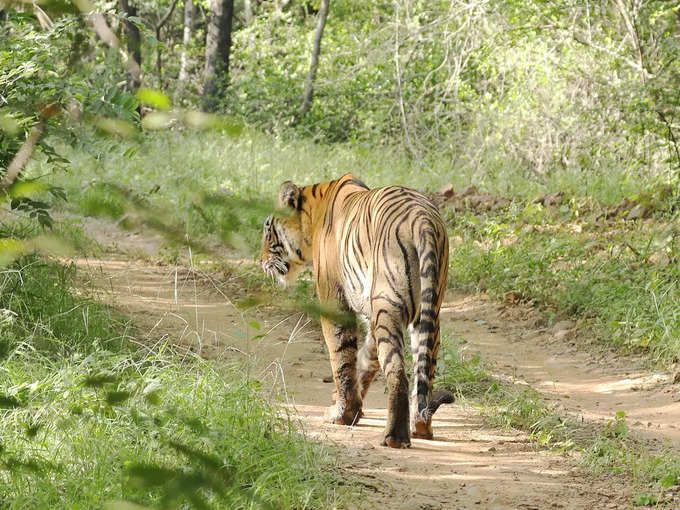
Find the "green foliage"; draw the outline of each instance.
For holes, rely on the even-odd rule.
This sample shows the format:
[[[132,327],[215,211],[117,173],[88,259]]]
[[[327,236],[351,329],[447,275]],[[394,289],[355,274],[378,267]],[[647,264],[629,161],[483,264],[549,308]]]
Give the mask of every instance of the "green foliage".
[[[374,145],[397,144],[426,168],[435,154],[445,154],[457,172],[470,176],[508,171],[543,184],[553,172],[568,170],[577,179],[594,179],[613,172],[629,174],[637,179],[657,175],[675,183],[680,154],[677,142],[678,99],[677,88],[680,23],[673,5],[661,0],[647,0],[638,4],[595,5],[553,0],[546,1],[455,4],[446,1],[397,3],[379,2],[364,6],[349,2],[334,3],[326,25],[312,111],[303,119],[294,118],[308,66],[314,20],[296,10],[262,9],[253,24],[234,33],[232,77],[224,109],[270,131],[295,133],[327,141],[367,141]]]
[[[633,504],[636,506],[649,506],[656,505],[659,501],[657,496],[648,492],[641,492],[636,494],[633,500]]]
[[[99,346],[110,348],[125,342],[125,323],[105,306],[93,300],[75,296],[70,289],[76,274],[75,265],[66,266],[42,260],[34,256],[22,259],[0,272],[0,308],[6,312],[5,320],[2,324],[2,355],[7,356],[17,348],[26,349],[48,355],[52,354],[67,355],[76,351],[85,353]]]
[[[637,493],[633,499],[633,503],[638,506],[654,504],[660,501],[659,492],[670,487],[677,485],[680,480],[680,459],[675,451],[670,448],[664,448],[657,451],[648,451],[643,444],[639,444],[629,437],[628,430],[625,421],[625,412],[621,411],[608,422],[600,433],[584,451],[584,463],[595,470],[629,474],[639,484],[648,484],[652,491],[647,490]]]
[[[494,384],[484,368],[479,353],[469,354],[466,348],[466,342],[463,338],[455,339],[443,334],[441,339],[440,352],[438,358],[438,367],[436,377],[436,384],[460,395],[472,397],[482,395],[489,389],[489,385]]]
[[[50,173],[64,171],[70,162],[56,151],[48,140],[50,134],[75,145],[79,141],[72,121],[81,119],[101,123],[103,118],[130,121],[138,120],[136,109],[139,103],[133,96],[113,85],[123,72],[116,63],[117,55],[104,47],[93,44],[92,34],[79,14],[74,13],[71,4],[61,5],[51,4],[44,7],[57,18],[49,23],[38,23],[38,18],[7,7],[3,12],[4,18],[0,40],[0,133],[0,173],[2,174],[35,129],[45,127],[45,134],[37,138],[37,148],[43,160],[44,173],[33,175],[37,178]],[[53,227],[47,201],[24,195],[15,197],[10,187],[11,209],[34,218],[44,227]],[[32,178],[23,171],[14,185],[26,185]],[[55,197],[64,198],[59,188],[44,188],[40,191],[48,191]],[[85,55],[89,56],[85,66],[80,58]]]
[[[558,414],[555,408],[548,406],[537,392],[522,384],[513,384],[491,377],[483,360],[478,356],[467,356],[465,352],[465,340],[454,342],[444,336],[441,344],[436,383],[457,393],[480,408],[488,421],[493,425],[525,431],[535,443],[555,449],[579,452],[584,465],[596,472],[630,476],[637,489],[645,488],[633,497],[633,504],[642,506],[663,501],[663,490],[676,486],[680,481],[680,458],[671,446],[653,450],[649,450],[649,443],[639,442],[628,431],[625,411],[620,411],[603,426],[575,422],[569,417]]]
[[[298,435],[292,423],[269,406],[248,382],[237,382],[234,374],[238,367],[220,368],[197,359],[180,365],[170,359],[156,356],[137,359],[96,350],[88,356],[76,355],[50,362],[44,359],[37,363],[26,353],[18,353],[4,363],[0,387],[15,394],[6,398],[0,428],[5,439],[0,457],[0,475],[4,479],[3,506],[10,508],[97,507],[120,500],[162,508],[186,505],[197,508],[214,507],[249,508],[307,508],[325,506],[332,497],[327,489],[333,481],[330,462],[321,449]]]
[[[649,351],[660,360],[672,361],[680,355],[679,333],[680,295],[678,266],[670,261],[675,260],[680,252],[675,224],[666,222],[638,224],[619,220],[611,222],[598,220],[595,213],[585,218],[573,217],[571,210],[555,214],[533,204],[496,215],[479,216],[459,215],[453,220],[454,240],[451,247],[449,279],[453,286],[486,290],[500,297],[511,292],[515,297],[555,313],[580,317],[604,340],[628,348],[641,348]]]

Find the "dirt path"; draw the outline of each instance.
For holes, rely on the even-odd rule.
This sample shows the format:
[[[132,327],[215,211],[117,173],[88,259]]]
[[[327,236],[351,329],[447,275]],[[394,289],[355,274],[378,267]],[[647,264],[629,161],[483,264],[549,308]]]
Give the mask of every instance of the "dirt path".
[[[511,509],[569,508],[573,509],[631,508],[631,490],[622,480],[611,477],[596,478],[579,470],[575,459],[537,448],[524,434],[490,429],[473,408],[456,405],[446,406],[436,414],[434,441],[414,440],[410,450],[392,450],[378,446],[385,418],[384,387],[380,379],[373,385],[365,403],[365,418],[355,427],[327,425],[321,420],[333,390],[327,382],[330,370],[318,328],[296,315],[286,316],[275,307],[244,315],[232,305],[241,284],[237,278],[217,284],[184,269],[111,261],[78,261],[115,302],[149,326],[143,343],[156,345],[168,341],[210,358],[241,359],[249,366],[250,376],[263,381],[263,387],[277,393],[282,389],[287,404],[304,422],[304,428],[311,436],[339,445],[339,464],[363,482],[356,487],[363,493],[356,506],[370,508],[440,509],[449,508]],[[452,295],[444,306],[444,327],[466,338],[471,348],[480,350],[487,360],[495,360],[499,373],[525,380],[558,400],[570,394],[564,407],[598,419],[611,418],[611,410],[624,409],[633,417],[635,396],[643,394],[625,387],[635,378],[617,368],[588,364],[589,358],[555,340],[549,341],[550,332],[529,328],[525,323],[504,319],[497,307],[485,300]],[[655,382],[652,390],[642,389],[643,393],[672,400],[672,395],[659,390],[667,383]],[[666,423],[664,427],[636,427],[674,438],[676,430]],[[634,409],[640,422],[653,419],[644,413],[645,406]],[[671,412],[677,412],[677,404],[666,402]],[[648,380],[663,381],[661,375]]]
[[[651,438],[680,448],[680,386],[673,384],[671,374],[663,372],[652,372],[644,368],[643,362],[630,357],[620,357],[577,339],[574,325],[564,321],[549,329],[536,326],[536,318],[532,312],[515,308],[507,308],[478,296],[461,297],[444,305],[445,326],[466,340],[473,350],[480,352],[484,360],[491,363],[495,375],[513,381],[528,384],[580,421],[603,422],[611,420],[619,410],[625,412],[628,426],[642,437]],[[521,315],[528,316],[528,320],[520,320]]]
[[[677,368],[675,374],[649,371],[642,361],[603,352],[576,338],[573,324],[562,322],[550,329],[541,327],[534,312],[516,307],[505,307],[479,296],[449,295],[443,307],[442,324],[443,331],[465,339],[472,350],[478,351],[487,364],[491,364],[495,376],[514,382],[528,384],[575,418],[597,422],[605,422],[612,419],[618,411],[625,411],[627,426],[642,436],[680,448],[680,384],[674,383],[680,376]],[[81,224],[89,237],[97,240],[107,249],[119,253],[124,247],[127,258],[140,256],[154,260],[165,243],[161,235],[125,231],[107,221],[89,218]],[[174,317],[181,324],[183,336],[190,335],[191,327]],[[208,345],[209,355],[218,355],[221,348]],[[159,285],[153,275],[150,285],[155,288]],[[231,327],[221,332],[229,339]],[[223,291],[215,287],[211,290],[218,295]],[[186,286],[188,282],[179,278],[179,284]],[[132,306],[132,312],[137,313],[138,307]],[[290,329],[290,324],[282,326]]]

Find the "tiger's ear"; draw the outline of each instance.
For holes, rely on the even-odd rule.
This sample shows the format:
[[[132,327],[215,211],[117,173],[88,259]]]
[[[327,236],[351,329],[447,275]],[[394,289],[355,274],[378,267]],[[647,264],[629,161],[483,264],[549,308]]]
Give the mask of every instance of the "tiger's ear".
[[[279,206],[282,208],[288,207],[294,209],[298,209],[300,202],[300,190],[294,183],[290,181],[286,181],[281,185],[279,195]]]

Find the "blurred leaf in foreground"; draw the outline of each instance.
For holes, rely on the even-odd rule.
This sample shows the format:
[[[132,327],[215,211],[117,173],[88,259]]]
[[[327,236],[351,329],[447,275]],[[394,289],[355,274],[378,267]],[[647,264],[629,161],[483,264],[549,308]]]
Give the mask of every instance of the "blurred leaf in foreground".
[[[158,110],[168,110],[171,106],[171,101],[167,96],[160,91],[142,87],[137,91],[136,96],[140,102]]]
[[[134,133],[135,129],[132,123],[124,120],[106,117],[98,117],[94,123],[99,130],[107,134],[123,137],[129,137]]]
[[[0,117],[0,130],[10,135],[16,135],[18,132],[20,127],[18,121],[11,116],[3,113]]]

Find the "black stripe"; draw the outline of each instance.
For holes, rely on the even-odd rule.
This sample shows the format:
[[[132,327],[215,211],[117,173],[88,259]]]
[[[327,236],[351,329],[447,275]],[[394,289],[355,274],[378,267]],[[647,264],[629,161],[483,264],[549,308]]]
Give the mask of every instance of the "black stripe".
[[[419,380],[417,384],[417,394],[420,395],[427,395],[429,392],[429,388],[427,382],[422,380]],[[421,409],[418,410],[421,411]]]
[[[346,181],[361,187],[367,190],[370,188],[361,181],[355,178],[348,181]]]
[[[340,352],[347,349],[357,349],[357,338],[354,336],[350,336],[342,339],[340,344],[335,350],[336,352]]]
[[[398,355],[400,359],[401,358],[401,354],[400,350],[395,348],[387,354],[383,363],[383,367],[387,367],[387,366],[392,360],[395,355]]]
[[[420,333],[429,334],[434,332],[435,330],[435,325],[433,321],[429,320],[425,319],[427,320],[421,320],[420,325],[419,331]]]
[[[401,241],[398,231],[396,233],[396,239],[403,256],[407,281],[408,288],[411,307],[411,313],[415,313],[415,297],[412,283],[412,277],[410,263],[409,263],[407,250]]]

